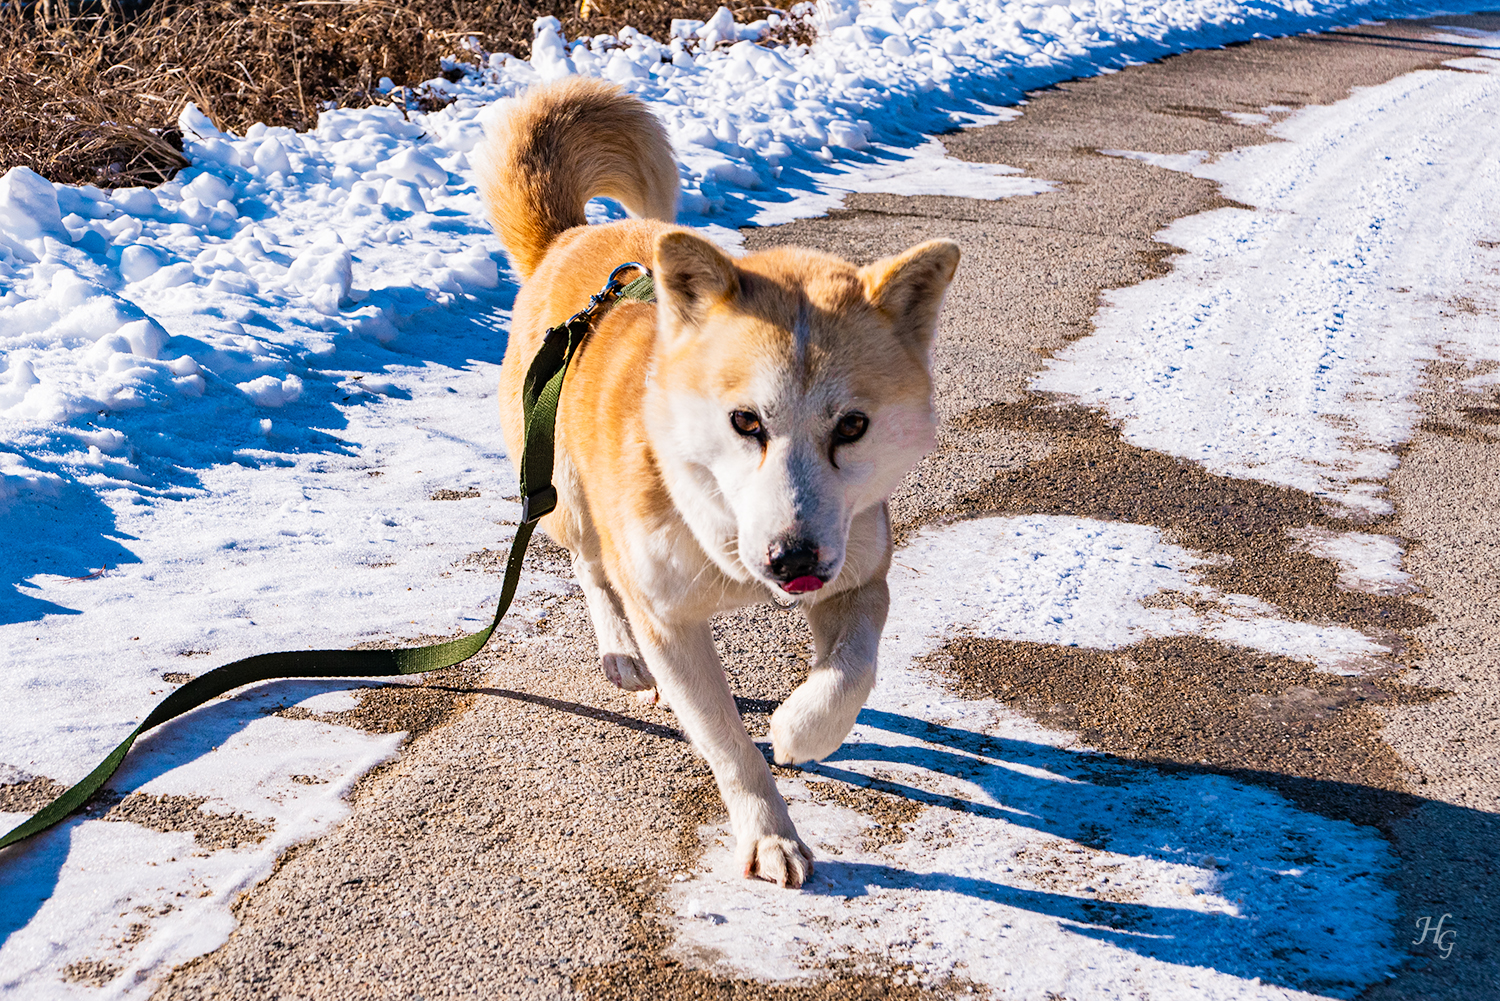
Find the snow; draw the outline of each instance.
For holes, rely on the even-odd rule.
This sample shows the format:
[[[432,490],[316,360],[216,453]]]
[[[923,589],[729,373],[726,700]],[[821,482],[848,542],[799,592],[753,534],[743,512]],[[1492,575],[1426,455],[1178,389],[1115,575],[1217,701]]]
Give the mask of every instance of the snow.
[[[150,795],[211,796],[210,813],[240,813],[272,826],[258,845],[215,849],[196,843],[193,833],[161,833],[128,822],[72,821],[66,836],[46,835],[10,854],[0,872],[0,896],[6,903],[0,927],[6,935],[1,991],[31,998],[138,993],[151,974],[219,946],[236,925],[229,905],[267,875],[267,863],[297,843],[328,829],[349,814],[345,797],[359,776],[397,751],[401,735],[369,735],[348,727],[262,715],[288,703],[315,711],[336,711],[315,705],[335,693],[316,694],[320,686],[302,681],[268,688],[198,711],[196,719],[141,740],[112,782],[114,787]],[[61,968],[84,957],[112,960],[122,968],[105,992],[57,979]],[[153,924],[153,933],[133,950],[107,948],[130,935],[132,926]],[[25,817],[0,813],[7,827]]]
[[[1358,532],[1334,532],[1309,526],[1290,532],[1305,550],[1319,557],[1333,561],[1339,568],[1339,584],[1346,590],[1389,595],[1407,593],[1412,590],[1411,575],[1401,569],[1403,550],[1400,540],[1390,536]]]
[[[849,740],[829,758],[780,783],[800,832],[818,854],[814,879],[800,895],[742,878],[735,867],[728,827],[705,827],[710,846],[700,870],[671,885],[667,902],[679,931],[674,954],[730,975],[797,981],[826,961],[881,959],[923,983],[963,976],[1005,996],[1212,998],[1350,997],[1401,962],[1388,925],[1397,901],[1382,879],[1395,863],[1376,831],[1302,812],[1275,793],[1213,775],[1159,771],[1112,761],[993,702],[958,698],[917,663],[958,634],[1109,650],[1150,636],[1205,635],[1285,655],[1326,656],[1342,642],[1363,650],[1360,634],[1335,628],[1315,637],[1257,608],[1253,626],[1234,632],[1244,608],[1192,580],[1204,558],[1163,542],[1153,527],[1058,517],[980,519],[923,532],[897,554],[890,578],[893,614],[880,650],[881,677]],[[896,844],[876,848],[864,844],[872,820],[819,794],[829,779],[890,791],[927,806]],[[1181,591],[1227,606],[1224,615],[1154,607],[1145,598]]]
[[[573,71],[611,78],[649,102],[669,130],[682,167],[684,221],[735,247],[740,227],[823,213],[853,191],[1016,198],[1049,189],[1005,166],[954,162],[929,135],[957,126],[1004,120],[1027,89],[1196,47],[1428,9],[1417,3],[1275,2],[871,3],[820,3],[822,38],[812,49],[759,47],[759,26],[678,23],[665,44],[636,34],[566,43],[545,18],[530,62],[497,53],[461,82],[430,81],[456,101],[431,115],[405,108],[409,93],[391,86],[392,107],[326,110],[310,133],[259,125],[230,136],[190,104],[180,118],[191,168],[152,190],[57,186],[20,167],[0,178],[0,523],[11,587],[0,591],[1,698],[14,709],[0,737],[4,781],[80,779],[185,674],[268,650],[447,634],[483,625],[498,588],[464,556],[508,544],[518,510],[491,399],[516,282],[481,218],[469,156],[482,137],[486,106]],[[248,817],[268,832],[260,843],[201,851],[187,835],[83,816],[8,852],[0,871],[0,991],[29,997],[145,997],[170,968],[223,942],[235,894],[264,879],[283,850],[338,823],[350,784],[399,744],[321,719],[265,715],[294,702],[322,715],[358,699],[353,683],[288,681],[219,701],[140,743],[111,788],[205,798],[205,812]],[[1198,634],[1302,658],[1326,670],[1354,670],[1380,647],[1355,632],[1292,623],[1250,598],[1207,591],[1193,573],[1205,557],[1168,545],[1148,527],[1026,518],[920,538],[904,560],[966,557],[965,606],[918,604],[892,618],[889,664],[958,626],[1049,642],[1127,643],[1132,636]],[[1481,205],[1462,184],[1493,184],[1471,148],[1443,146],[1446,127],[1466,136],[1483,127],[1489,60],[1457,60],[1486,74],[1427,74],[1412,95],[1391,92],[1392,114],[1429,99],[1443,110],[1397,158],[1413,184],[1450,186],[1460,200],[1422,231],[1420,186],[1409,200],[1408,241]],[[915,697],[928,717],[1024,741],[965,786],[920,776],[943,794],[998,798],[993,772],[1083,778],[1065,738],[953,698],[899,671],[885,680],[874,710],[892,714]],[[1358,442],[1285,416],[1312,456],[1350,453],[1350,470],[1308,466],[1293,448],[1256,458],[1255,474],[1316,479],[1332,498],[1374,507],[1407,411],[1383,413]],[[1163,928],[1218,928],[1240,904],[1192,856],[1144,847],[1136,831],[1124,862],[1148,899],[1179,884],[1211,891],[1162,911]],[[1113,802],[1218,795],[1380,867],[1377,847],[1256,791],[1143,774]],[[1317,178],[1255,159],[1255,150],[1217,161],[1165,164],[1223,174],[1238,200],[1290,215],[1299,191],[1254,191],[1255,175]],[[1472,353],[1477,321],[1463,314],[1443,342],[1378,347],[1387,368],[1366,390],[1408,399],[1414,370],[1397,363],[1441,349]],[[987,838],[1021,847],[1037,837],[977,815],[950,857],[898,857],[878,895],[913,893],[898,872],[937,872]],[[1277,913],[1279,893],[1242,874],[1275,863],[1275,845],[1253,840],[1233,862],[1256,915]],[[530,572],[504,630],[529,630],[565,581]],[[1433,251],[1419,295],[1432,296],[1482,254],[1458,241]],[[1197,976],[1168,945],[1127,946],[1167,979]],[[100,989],[59,978],[66,964],[105,960],[125,971]],[[1320,977],[1316,949],[1306,968],[1216,966],[1217,977]],[[1356,922],[1347,925],[1363,978],[1387,961]],[[868,715],[852,748],[912,741]],[[1373,876],[1342,899],[1356,916],[1385,898]],[[1282,124],[1288,138],[1323,135],[1316,108]],[[857,827],[833,807],[799,799],[795,809]],[[1352,866],[1338,865],[1310,883],[1326,894]],[[1182,438],[1152,446],[1197,457],[1202,447]],[[1275,229],[1240,220],[1248,246]],[[1026,934],[1062,942],[1050,917]],[[1142,602],[1165,591],[1194,596],[1192,603]],[[1360,122],[1385,127],[1368,93]],[[618,217],[618,205],[595,203],[590,219]],[[827,768],[873,769],[851,753]],[[1181,848],[1220,851],[1213,835]],[[1047,837],[1074,837],[1064,818]]]
[[[1422,71],[1359,92],[1334,106],[1305,108],[1270,129],[1282,142],[1239,150],[1207,163],[1113,152],[1218,181],[1226,197],[1254,208],[1224,208],[1176,221],[1157,238],[1187,250],[1167,276],[1109,293],[1093,334],[1059,352],[1034,387],[1102,408],[1121,422],[1128,442],[1199,462],[1214,473],[1259,479],[1323,496],[1338,510],[1377,515],[1390,512],[1384,486],[1414,428],[1424,362],[1446,359],[1478,363],[1500,360],[1500,327],[1479,303],[1500,303],[1494,234],[1500,231],[1500,207],[1492,196],[1500,182],[1500,61],[1478,57],[1449,61],[1468,72]]]
[[[960,629],[976,635],[1073,647],[1115,649],[1152,638],[1195,635],[1305,661],[1334,673],[1357,673],[1367,660],[1389,651],[1355,629],[1290,621],[1260,600],[1247,595],[1220,593],[1199,581],[1194,570],[1215,560],[1163,541],[1161,530],[1153,526],[1064,517],[1037,515],[959,523],[941,532],[920,534],[895,557],[901,570],[935,571],[952,579],[941,588],[909,589],[887,629],[887,643],[923,642]],[[893,656],[901,663],[919,654],[903,645]]]
[[[891,162],[854,172],[827,184],[829,191],[867,192],[886,193],[907,196],[926,195],[943,195],[992,200],[1043,193],[1056,188],[1052,182],[1021,176],[1019,170],[998,164],[972,163],[950,158],[940,140],[929,139],[900,158],[893,156]]]

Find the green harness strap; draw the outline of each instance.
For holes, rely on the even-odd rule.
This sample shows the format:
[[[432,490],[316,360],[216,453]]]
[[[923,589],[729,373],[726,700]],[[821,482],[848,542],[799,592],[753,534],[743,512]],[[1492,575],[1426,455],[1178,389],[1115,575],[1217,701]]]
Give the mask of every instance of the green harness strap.
[[[516,591],[524,556],[537,520],[555,508],[558,496],[552,481],[556,413],[568,364],[588,333],[599,309],[617,297],[654,302],[654,287],[650,272],[637,262],[617,266],[600,292],[591,298],[588,306],[563,324],[548,330],[527,374],[523,393],[524,445],[519,470],[523,512],[508,557],[502,591],[492,623],[480,631],[432,645],[395,649],[285,651],[256,655],[216,668],[190,681],[167,697],[88,775],[33,816],[0,838],[0,850],[48,829],[82,806],[115,773],[138,736],[235,688],[275,679],[341,677],[388,677],[423,673],[459,664],[481,651],[508,609]],[[633,268],[642,275],[627,285],[616,280],[619,272]]]

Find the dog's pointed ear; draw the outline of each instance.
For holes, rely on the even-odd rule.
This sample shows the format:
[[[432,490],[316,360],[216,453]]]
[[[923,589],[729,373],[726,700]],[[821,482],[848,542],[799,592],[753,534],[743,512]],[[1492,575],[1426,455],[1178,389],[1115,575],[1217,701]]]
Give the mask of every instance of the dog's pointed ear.
[[[960,256],[959,246],[951,240],[933,240],[913,247],[898,255],[877,261],[861,269],[860,273],[867,299],[893,321],[897,335],[925,358],[930,348],[944,294],[955,273]]]
[[[656,294],[666,316],[679,328],[697,326],[713,306],[737,296],[740,290],[740,271],[731,259],[710,242],[686,230],[673,230],[662,234],[656,241],[654,266]]]

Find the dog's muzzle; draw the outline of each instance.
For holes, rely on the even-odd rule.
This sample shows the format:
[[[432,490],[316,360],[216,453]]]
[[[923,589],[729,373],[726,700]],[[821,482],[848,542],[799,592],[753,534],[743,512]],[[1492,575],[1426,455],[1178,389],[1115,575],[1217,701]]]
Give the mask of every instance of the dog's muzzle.
[[[787,593],[799,594],[819,590],[826,582],[826,576],[819,572],[820,558],[818,547],[807,539],[774,541],[768,549],[767,568],[770,576],[774,578]]]

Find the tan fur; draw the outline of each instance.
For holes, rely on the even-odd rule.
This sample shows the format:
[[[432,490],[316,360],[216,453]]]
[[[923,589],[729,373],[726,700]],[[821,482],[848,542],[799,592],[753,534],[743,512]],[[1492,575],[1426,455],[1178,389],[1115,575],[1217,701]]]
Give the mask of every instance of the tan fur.
[[[665,130],[644,105],[609,84],[590,78],[574,77],[534,91],[512,114],[500,119],[492,130],[489,157],[480,164],[480,189],[493,224],[523,277],[530,277],[553,241],[567,229],[585,224],[584,206],[592,196],[612,197],[635,216],[672,221],[676,213],[678,178]]]
[[[811,873],[811,854],[799,839],[763,759],[740,722],[709,632],[709,616],[795,584],[776,553],[800,552],[825,586],[799,596],[814,631],[818,658],[808,678],[771,718],[776,760],[803,761],[826,756],[844,739],[875,679],[875,654],[889,599],[884,580],[892,549],[884,500],[934,436],[929,355],[942,296],[958,262],[957,245],[936,240],[863,268],[815,251],[786,247],[735,259],[664,216],[676,197],[661,186],[677,175],[660,128],[642,106],[601,84],[574,80],[534,90],[493,131],[483,189],[496,229],[527,280],[518,294],[499,388],[502,428],[510,455],[522,454],[520,390],[544,332],[581,308],[618,263],[649,262],[656,276],[659,304],[620,302],[599,320],[569,369],[558,413],[555,476],[560,502],[541,527],[570,552],[594,622],[605,673],[622,688],[661,692],[713,770],[730,814],[746,873],[797,886]],[[611,194],[648,218],[586,227],[581,205],[595,194]],[[733,430],[730,415],[750,410],[764,422],[763,438]],[[840,420],[866,416],[869,429],[857,441],[837,437]]]

